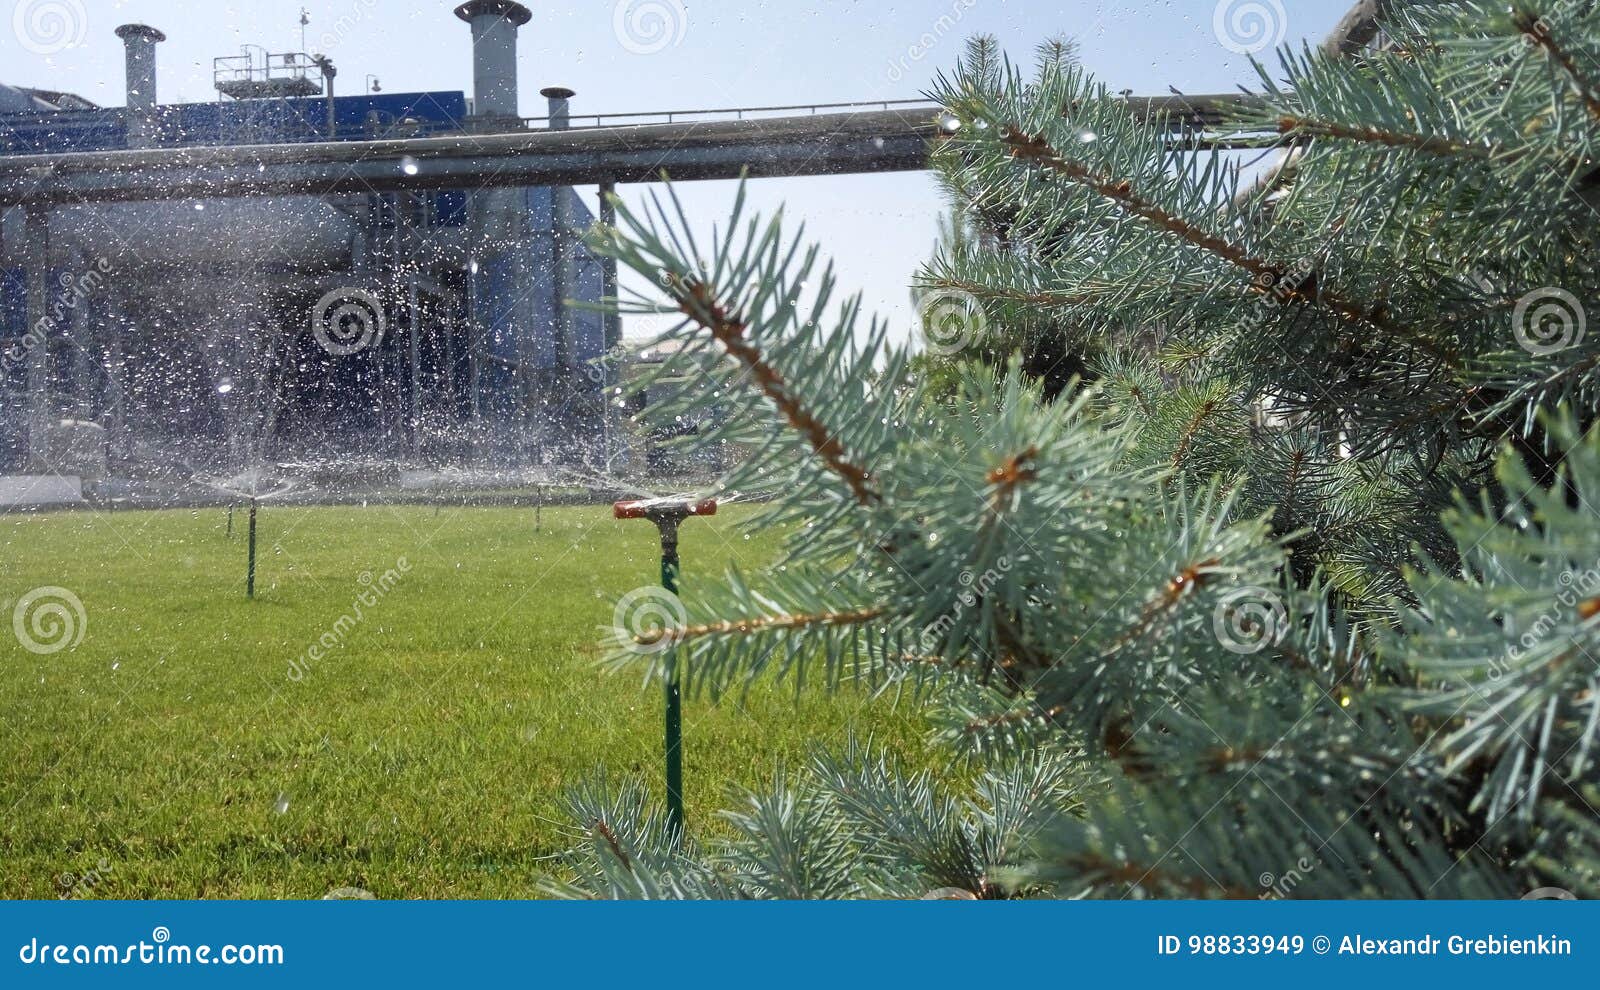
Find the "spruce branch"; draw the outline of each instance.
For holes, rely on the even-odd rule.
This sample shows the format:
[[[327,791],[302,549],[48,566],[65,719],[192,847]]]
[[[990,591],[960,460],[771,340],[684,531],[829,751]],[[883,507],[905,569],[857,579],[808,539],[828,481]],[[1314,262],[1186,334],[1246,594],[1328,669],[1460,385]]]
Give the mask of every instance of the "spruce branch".
[[[881,495],[872,487],[870,472],[852,461],[835,434],[810,410],[805,407],[778,371],[747,338],[748,319],[731,311],[715,298],[712,288],[697,278],[691,277],[680,283],[674,280],[671,291],[683,312],[711,334],[736,361],[745,369],[791,427],[803,435],[814,453],[832,470],[844,480],[859,503],[865,506],[881,501]]]
[[[1287,268],[1250,254],[1239,245],[1219,235],[1201,229],[1140,195],[1131,181],[1097,173],[1053,147],[1043,135],[1024,133],[1007,128],[1001,136],[1014,158],[1046,167],[1120,205],[1130,214],[1227,263],[1249,276],[1251,290],[1265,295],[1265,287],[1281,283]],[[1290,286],[1285,293],[1290,301],[1324,306],[1343,319],[1376,330],[1392,338],[1403,340],[1442,362],[1453,364],[1455,356],[1432,340],[1388,319],[1381,307],[1363,307],[1337,293],[1324,289],[1313,294],[1298,286]]]

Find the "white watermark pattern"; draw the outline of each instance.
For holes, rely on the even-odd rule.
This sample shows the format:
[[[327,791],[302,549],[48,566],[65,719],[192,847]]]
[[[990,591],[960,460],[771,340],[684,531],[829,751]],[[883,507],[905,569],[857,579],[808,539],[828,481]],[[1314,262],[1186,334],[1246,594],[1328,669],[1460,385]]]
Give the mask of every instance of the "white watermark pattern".
[[[378,0],[354,0],[349,6],[341,10],[333,19],[331,26],[320,34],[318,40],[318,49],[322,52],[330,52],[349,37],[359,27],[366,23],[377,8]]]
[[[1279,900],[1289,897],[1322,863],[1321,858],[1300,857],[1290,869],[1281,874],[1264,872],[1258,877],[1258,881],[1263,890],[1258,896],[1258,900]]]
[[[412,566],[406,557],[400,556],[394,566],[375,576],[371,571],[364,571],[358,577],[357,582],[361,589],[353,598],[348,610],[342,614],[296,659],[289,662],[288,677],[291,681],[300,682],[333,650],[341,646],[368,615],[400,582],[405,575],[410,573]]]
[[[957,580],[962,589],[957,595],[954,607],[921,630],[920,638],[923,648],[934,653],[945,647],[947,639],[961,617],[968,609],[976,607],[1011,569],[1011,559],[1005,555],[997,559],[995,566],[978,575],[969,570],[958,573]]]
[[[956,354],[970,346],[983,336],[988,326],[987,317],[980,302],[969,293],[958,289],[937,289],[919,299],[918,310],[922,335],[929,351],[946,356]]]
[[[1213,13],[1213,28],[1216,39],[1223,47],[1236,54],[1255,55],[1282,44],[1287,34],[1287,16],[1281,0],[1218,0]]]
[[[319,345],[329,355],[339,357],[354,355],[380,344],[386,331],[386,318],[381,300],[373,293],[364,289],[340,288],[329,292],[319,299],[312,313],[312,332]]]
[[[688,25],[688,11],[682,0],[617,0],[613,14],[613,25],[615,36],[625,50],[633,54],[642,55],[656,54],[681,44],[686,34]]]
[[[661,653],[670,648],[675,641],[674,632],[687,626],[687,612],[678,596],[661,586],[644,586],[630,591],[618,600],[614,609],[612,627],[617,640],[629,643],[628,648],[634,653],[644,655]]]
[[[1519,345],[1531,355],[1542,356],[1564,351],[1581,343],[1586,333],[1586,311],[1580,301],[1571,293],[1556,287],[1541,287],[1524,295],[1517,301],[1513,313],[1513,332]]]
[[[84,640],[87,628],[87,614],[83,604],[76,594],[64,587],[46,586],[31,590],[18,600],[13,608],[12,629],[19,643],[26,651],[39,655],[48,655],[75,648]]]
[[[1555,887],[1539,887],[1522,896],[1521,900],[1577,900],[1576,894],[1563,888]]]
[[[1286,607],[1280,597],[1271,590],[1257,586],[1246,586],[1231,590],[1223,596],[1214,609],[1212,619],[1213,633],[1224,649],[1239,655],[1253,654],[1279,642],[1287,631],[1288,619]]]
[[[1583,604],[1600,598],[1600,561],[1594,566],[1581,571],[1570,569],[1562,572],[1557,579],[1560,586],[1549,607],[1537,616],[1508,648],[1504,656],[1491,661],[1487,670],[1488,680],[1497,681],[1506,675],[1512,666],[1521,664],[1527,651],[1536,649],[1559,631],[1570,628],[1566,624],[1569,614],[1574,613],[1580,621],[1588,621],[1583,610]]]
[[[58,288],[45,315],[39,317],[27,330],[23,337],[0,354],[0,374],[22,366],[36,349],[47,344],[51,336],[62,332],[64,322],[86,305],[88,301],[105,283],[113,268],[109,259],[102,257],[80,274],[64,270],[57,277]]]
[[[80,45],[86,37],[88,26],[87,14],[81,0],[17,0],[13,12],[13,26],[14,34],[25,50],[36,55],[47,56],[56,54]]]
[[[57,885],[61,892],[58,897],[61,901],[82,898],[108,883],[114,873],[114,868],[107,858],[100,857],[94,867],[80,874],[69,872],[62,873],[56,879]]]
[[[978,0],[953,0],[947,13],[941,14],[915,42],[908,47],[904,55],[890,61],[886,75],[889,82],[900,83],[908,73],[912,64],[920,62],[929,56],[947,36],[957,31],[967,12],[977,6]]]

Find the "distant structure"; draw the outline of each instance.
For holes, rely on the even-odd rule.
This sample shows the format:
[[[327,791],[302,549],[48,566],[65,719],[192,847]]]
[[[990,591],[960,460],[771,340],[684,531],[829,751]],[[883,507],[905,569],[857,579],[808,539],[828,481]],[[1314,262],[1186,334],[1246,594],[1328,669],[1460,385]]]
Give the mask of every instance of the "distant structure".
[[[372,458],[435,466],[516,467],[586,460],[607,439],[607,381],[591,362],[615,346],[600,313],[562,305],[562,300],[599,300],[603,267],[580,242],[593,217],[574,189],[545,187],[64,205],[6,211],[0,226],[4,288],[0,311],[0,474],[68,472],[81,461],[115,472],[179,466],[208,471],[237,470],[253,462]],[[374,140],[526,128],[517,101],[517,35],[531,13],[509,0],[471,0],[454,11],[470,28],[474,67],[472,100],[460,92],[335,95],[336,67],[324,56],[256,49],[214,60],[217,103],[162,105],[157,100],[159,29],[136,23],[116,29],[126,49],[126,107],[102,108],[71,94],[0,85],[0,156],[220,145]],[[546,127],[566,127],[571,90],[551,88]],[[45,314],[46,326],[29,326],[29,310]]]

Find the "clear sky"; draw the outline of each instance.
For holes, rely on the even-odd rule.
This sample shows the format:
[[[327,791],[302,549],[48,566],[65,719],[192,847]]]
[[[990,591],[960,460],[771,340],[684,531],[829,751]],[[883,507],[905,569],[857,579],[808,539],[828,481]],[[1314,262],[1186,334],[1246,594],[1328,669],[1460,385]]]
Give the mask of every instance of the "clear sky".
[[[1225,92],[1254,80],[1246,51],[1267,38],[1294,45],[1321,40],[1352,0],[892,0],[827,0],[755,3],[723,0],[533,0],[533,20],[521,31],[520,92],[523,115],[544,114],[539,88],[557,84],[575,88],[574,114],[915,98],[958,56],[965,37],[993,33],[1014,57],[1028,59],[1036,43],[1058,34],[1076,39],[1083,62],[1114,88],[1145,94]],[[300,50],[299,10],[308,9],[307,48],[334,57],[343,93],[360,92],[367,74],[377,75],[385,91],[471,90],[471,39],[444,0],[2,0],[12,18],[0,28],[0,82],[74,92],[107,106],[123,103],[123,47],[113,32],[120,23],[144,22],[162,29],[170,39],[159,48],[159,93],[162,103],[213,100],[212,60],[254,43],[278,51]],[[915,319],[906,288],[910,274],[929,253],[943,202],[928,175],[910,174],[773,180],[754,182],[752,198],[765,211],[781,205],[835,258],[844,288],[865,290],[869,308],[890,317],[904,335]],[[709,227],[727,213],[733,184],[713,181],[679,187],[692,216]]]

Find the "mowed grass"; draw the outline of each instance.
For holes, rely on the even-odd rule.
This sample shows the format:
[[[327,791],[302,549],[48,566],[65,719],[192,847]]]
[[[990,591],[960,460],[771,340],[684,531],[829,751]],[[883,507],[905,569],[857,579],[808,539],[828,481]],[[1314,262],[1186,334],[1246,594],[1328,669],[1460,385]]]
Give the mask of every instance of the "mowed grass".
[[[488,508],[269,508],[261,514],[257,599],[245,598],[244,512],[228,538],[225,510],[0,515],[0,897],[321,897],[336,888],[360,887],[384,898],[525,898],[554,866],[547,857],[571,841],[559,811],[563,789],[603,767],[614,776],[638,771],[661,792],[662,706],[659,685],[598,671],[594,646],[619,594],[657,580],[657,543],[649,523],[613,521],[606,507],[551,508],[535,533],[532,510]],[[918,761],[925,756],[915,715],[857,693],[796,695],[786,684],[718,705],[692,699],[685,706],[686,799],[691,834],[715,833],[732,788],[767,782],[776,766],[801,760],[812,745],[868,734]],[[11,625],[18,600],[45,585],[68,589],[81,600],[87,620],[78,646],[43,656],[23,648]],[[685,582],[736,561],[750,568],[773,558],[777,538],[741,534],[737,510],[683,527]],[[409,570],[299,681],[290,667],[404,557]]]

